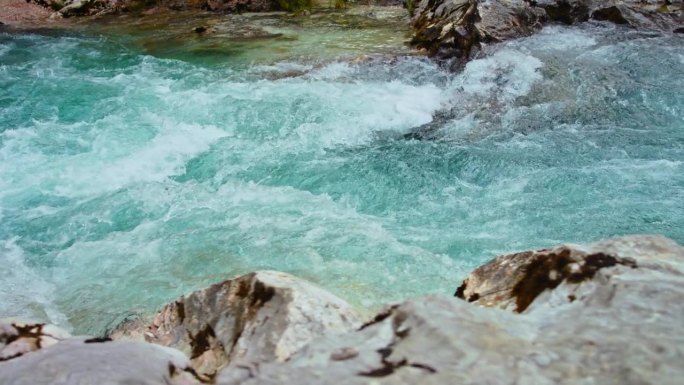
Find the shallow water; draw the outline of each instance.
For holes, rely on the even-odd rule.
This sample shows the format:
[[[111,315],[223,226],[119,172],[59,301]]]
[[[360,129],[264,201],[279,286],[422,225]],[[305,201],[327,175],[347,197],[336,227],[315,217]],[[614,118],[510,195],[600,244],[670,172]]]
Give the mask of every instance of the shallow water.
[[[402,18],[392,17],[351,30],[328,19],[318,23],[279,16],[244,16],[268,34],[249,40],[234,30],[222,29],[216,16],[201,15],[198,20],[217,29],[212,36],[196,37],[177,21],[135,25],[122,34],[114,24],[61,33],[0,33],[0,260],[2,264],[0,315],[45,319],[83,333],[99,333],[128,314],[148,312],[179,295],[233,275],[261,268],[287,271],[312,280],[358,305],[369,306],[431,292],[451,294],[469,270],[499,253],[634,233],[660,233],[684,243],[684,37],[650,36],[599,25],[577,28],[551,27],[536,36],[486,49],[487,54],[456,74],[445,72],[428,60],[414,56],[385,57],[388,52],[406,52],[403,33],[392,32]],[[404,140],[402,136],[430,123],[430,140]],[[348,61],[361,54],[371,54],[371,60]]]

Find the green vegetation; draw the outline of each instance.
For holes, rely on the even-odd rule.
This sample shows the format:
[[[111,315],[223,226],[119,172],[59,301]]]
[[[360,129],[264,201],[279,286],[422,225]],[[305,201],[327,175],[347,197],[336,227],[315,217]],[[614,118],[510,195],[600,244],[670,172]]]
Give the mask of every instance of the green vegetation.
[[[64,5],[63,1],[59,0],[48,3],[50,7],[53,11],[59,11],[62,7],[63,9]]]
[[[277,2],[282,9],[291,12],[295,12],[312,8],[314,4],[314,0],[277,0]]]
[[[134,13],[138,13],[143,11],[148,8],[149,8],[158,4],[160,2],[157,0],[136,0],[127,3],[127,10]]]
[[[406,0],[406,7],[408,11],[410,16],[413,17],[416,6],[416,0]]]

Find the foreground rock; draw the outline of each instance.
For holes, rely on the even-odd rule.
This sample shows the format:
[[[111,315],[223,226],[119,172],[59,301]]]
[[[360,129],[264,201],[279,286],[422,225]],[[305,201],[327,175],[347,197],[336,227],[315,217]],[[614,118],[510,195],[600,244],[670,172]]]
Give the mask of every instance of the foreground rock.
[[[7,320],[8,321],[0,321],[0,361],[5,361],[19,357],[23,355],[55,344],[65,339],[71,337],[69,333],[53,325],[49,325],[41,323],[36,323]]]
[[[130,384],[143,385],[182,385],[201,384],[200,378],[188,367],[189,362],[181,353],[164,347],[138,342],[114,342],[98,339],[71,338],[35,352],[4,362],[0,362],[0,385],[50,385],[55,384],[84,385]]]
[[[352,330],[360,324],[360,316],[349,304],[319,287],[285,273],[262,271],[249,274],[217,284],[183,297],[162,309],[148,326],[134,322],[123,325],[110,335],[115,339],[144,339],[149,342],[178,349],[191,358],[192,365],[201,375],[212,376],[229,362],[239,363],[278,362],[284,361],[315,337],[326,335],[334,335]]]
[[[211,383],[223,385],[284,384],[429,384],[679,384],[684,372],[684,335],[684,248],[661,236],[630,236],[584,245],[562,245],[554,248],[500,256],[472,272],[457,291],[458,298],[428,296],[388,307],[371,321],[358,327],[358,316],[351,307],[338,298],[313,285],[281,272],[256,272],[200,290],[169,304],[146,327],[140,320],[126,323],[111,335],[119,339],[145,339],[156,344],[137,341],[111,341],[107,338],[78,338],[40,324],[0,323],[0,352],[5,358],[0,363],[0,384],[188,384]]]
[[[456,291],[456,296],[479,305],[507,309],[517,312],[525,312],[533,303],[537,306],[551,302],[560,305],[578,300],[586,301],[588,296],[597,295],[603,284],[612,283],[629,284],[632,289],[642,286],[652,286],[651,291],[662,283],[656,282],[657,274],[676,274],[670,278],[678,282],[684,260],[684,249],[669,239],[656,236],[632,236],[599,242],[585,246],[577,245],[562,245],[555,248],[500,256],[473,271]],[[654,282],[648,283],[651,277]]]
[[[516,0],[423,0],[410,4],[416,4],[412,12],[411,24],[414,29],[412,44],[427,51],[430,55],[443,59],[457,58],[461,63],[473,57],[484,44],[493,43],[530,35],[541,28],[544,24],[552,22],[571,24],[593,20],[607,21],[635,28],[664,32],[678,32],[684,25],[684,10],[681,0],[540,0],[536,1]]]
[[[684,248],[663,237],[638,236],[620,238],[585,246],[561,246],[554,249],[503,256],[478,269],[468,277],[458,294],[473,302],[434,296],[408,301],[388,309],[358,331],[339,336],[328,336],[315,340],[286,362],[229,368],[220,373],[217,383],[224,385],[302,383],[331,384],[446,384],[521,384],[678,384],[683,375],[684,339],[681,333],[684,320]],[[513,311],[473,306],[473,303],[505,308]],[[524,307],[519,303],[522,294],[525,299]]]

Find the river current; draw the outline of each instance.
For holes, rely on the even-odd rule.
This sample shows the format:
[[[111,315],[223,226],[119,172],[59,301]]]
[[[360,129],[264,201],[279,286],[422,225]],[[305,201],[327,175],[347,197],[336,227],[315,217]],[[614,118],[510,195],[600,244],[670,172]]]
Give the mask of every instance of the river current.
[[[174,35],[143,26],[130,34],[114,34],[115,26],[65,31],[0,31],[0,315],[51,321],[79,333],[100,333],[131,314],[148,313],[177,296],[238,274],[260,269],[283,270],[311,280],[364,308],[427,293],[451,295],[467,272],[497,254],[634,233],[660,233],[684,243],[684,36],[649,35],[601,24],[578,27],[548,27],[535,36],[489,47],[460,72],[449,72],[425,58],[410,53],[394,23],[359,25],[360,17],[297,26],[263,16],[259,21],[262,32],[219,44],[216,37],[173,40]],[[428,132],[422,141],[405,137],[415,131]]]

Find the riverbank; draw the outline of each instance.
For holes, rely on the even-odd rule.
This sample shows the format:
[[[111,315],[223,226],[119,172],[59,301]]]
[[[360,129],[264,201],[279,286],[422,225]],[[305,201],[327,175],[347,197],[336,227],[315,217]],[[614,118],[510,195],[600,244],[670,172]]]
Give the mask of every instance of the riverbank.
[[[57,21],[50,19],[51,11],[34,3],[30,3],[24,0],[0,0],[0,24],[15,27],[43,27],[52,25]]]
[[[560,24],[570,25],[593,21],[611,23],[648,33],[684,33],[684,4],[680,1],[655,0],[646,2],[634,0],[611,0],[579,1],[553,0],[538,2],[499,0],[460,0],[453,2],[406,2],[404,6],[410,18],[411,34],[410,45],[441,61],[448,61],[452,69],[461,69],[466,62],[478,56],[479,52],[489,45],[536,34],[543,26]],[[186,1],[182,0],[147,2],[135,0],[71,0],[64,2],[60,0],[40,0],[23,2],[15,0],[3,0],[6,4],[0,12],[0,23],[23,27],[47,27],[61,18],[83,19],[92,21],[106,15],[120,15],[125,19],[130,17],[160,19],[160,15],[181,11],[199,14],[207,11],[217,15],[239,15],[249,11],[265,14],[275,12],[288,12],[290,16],[307,18],[313,13],[320,14],[325,4],[307,1],[265,0],[235,1],[231,0],[217,1]],[[363,11],[370,19],[386,12],[378,11],[388,5],[401,6],[398,1],[382,1],[378,3],[370,3],[365,8],[353,3],[350,8]],[[347,1],[326,4],[326,9],[341,15],[349,15]],[[210,23],[197,25],[191,30],[199,34],[211,34],[216,31]]]
[[[426,50],[430,56],[443,61],[451,61],[454,69],[459,69],[468,61],[478,56],[479,52],[490,45],[535,34],[547,25],[574,25],[589,22],[599,22],[610,23],[620,26],[621,33],[628,30],[660,34],[684,33],[684,5],[681,1],[671,2],[667,0],[642,1],[638,0],[554,0],[534,1],[512,0],[458,0],[454,1],[425,1],[417,2],[411,8],[411,24],[414,32],[411,42],[413,46]]]

